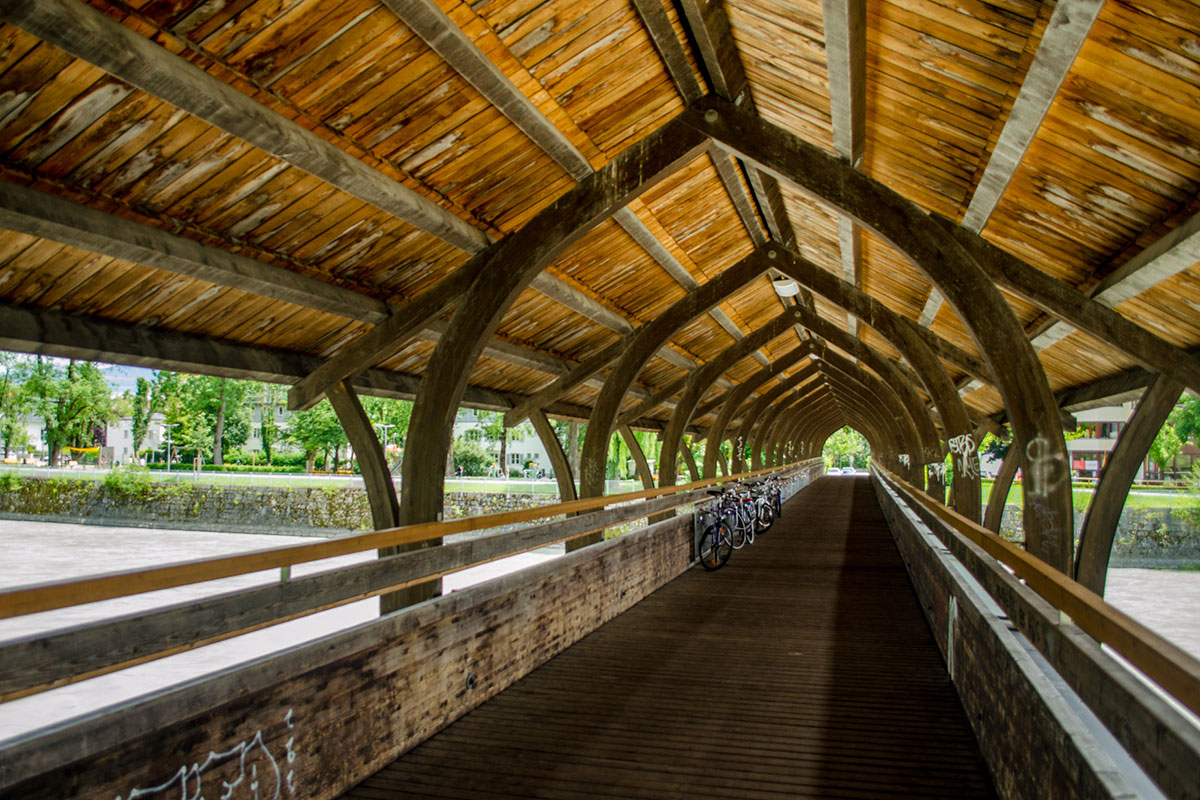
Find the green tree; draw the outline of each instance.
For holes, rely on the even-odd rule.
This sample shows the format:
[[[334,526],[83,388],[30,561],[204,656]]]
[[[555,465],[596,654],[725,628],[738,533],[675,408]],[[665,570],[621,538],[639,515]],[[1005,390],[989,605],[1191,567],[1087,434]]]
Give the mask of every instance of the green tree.
[[[333,470],[337,468],[337,455],[341,447],[349,442],[332,407],[326,399],[306,411],[296,413],[291,417],[285,436],[288,440],[298,445],[306,454],[306,470],[312,473],[317,452],[323,454],[322,466],[328,469],[330,451],[334,454]]]
[[[377,427],[376,432],[381,444],[385,449],[385,455],[389,443],[403,448],[409,427],[413,405],[411,401],[387,398],[367,397],[362,400],[365,413],[375,426],[391,425],[387,428]],[[393,473],[398,468],[402,460],[402,454],[392,466]]]
[[[29,364],[28,359],[18,354],[9,352],[0,352],[0,411],[0,437],[3,441],[3,457],[9,456],[10,451],[26,443],[27,437],[24,423],[28,414],[30,403],[27,395],[21,388],[29,373]]]
[[[1156,464],[1161,472],[1165,472],[1168,465],[1181,450],[1183,442],[1175,427],[1168,420],[1162,427],[1149,449],[1148,456],[1152,462]]]
[[[826,440],[822,454],[827,467],[866,467],[870,457],[870,448],[866,440],[860,433],[849,427],[844,427],[834,433]]]
[[[136,389],[131,408],[131,431],[133,442],[133,450],[135,454],[141,451],[144,442],[148,433],[151,416],[152,383],[144,377],[138,377],[136,383]]]
[[[454,440],[453,449],[454,467],[461,467],[464,475],[473,476],[481,476],[486,474],[488,468],[492,461],[492,457],[480,441],[473,438],[458,437]]]
[[[508,474],[507,461],[507,448],[510,437],[514,440],[518,441],[535,436],[535,429],[530,422],[524,421],[510,428],[505,428],[503,421],[504,413],[498,412],[478,411],[477,416],[481,423],[484,437],[490,442],[498,444],[498,462],[501,468],[502,474]]]
[[[93,447],[106,423],[117,419],[119,411],[117,402],[112,396],[112,389],[96,364],[71,360],[64,369],[53,361],[39,356],[29,377],[22,386],[31,411],[43,418],[51,465],[57,465],[63,447]]]
[[[1183,442],[1200,440],[1200,399],[1184,392],[1180,398],[1175,408],[1168,417],[1168,421],[1175,429],[1179,437]]]

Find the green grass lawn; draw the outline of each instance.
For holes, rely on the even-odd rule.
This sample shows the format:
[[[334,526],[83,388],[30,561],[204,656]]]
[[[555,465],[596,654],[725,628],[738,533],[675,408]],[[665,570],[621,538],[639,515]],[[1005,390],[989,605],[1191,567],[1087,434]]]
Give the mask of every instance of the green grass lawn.
[[[1126,501],[1126,508],[1156,508],[1195,509],[1200,508],[1200,496],[1181,490],[1162,489],[1161,487],[1142,487],[1134,486]],[[1072,492],[1074,509],[1078,512],[1086,511],[1090,504],[1094,491],[1092,487],[1075,487]],[[1021,505],[1023,501],[1023,489],[1019,483],[1014,483],[1007,499],[1008,505]],[[986,506],[991,493],[992,481],[985,479],[982,483],[983,501]]]

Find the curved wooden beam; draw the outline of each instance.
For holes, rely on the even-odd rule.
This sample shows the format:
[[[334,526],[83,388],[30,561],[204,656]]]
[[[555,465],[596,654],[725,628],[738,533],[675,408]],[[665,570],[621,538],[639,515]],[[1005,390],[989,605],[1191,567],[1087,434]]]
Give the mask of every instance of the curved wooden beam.
[[[1001,525],[1003,512],[1016,473],[1021,462],[1019,441],[1014,437],[1010,442],[1009,448],[1002,462],[1001,467],[994,480],[984,518],[983,526],[994,533],[999,533]]]
[[[535,409],[529,417],[549,457],[559,491],[560,501],[567,502],[577,499],[574,477],[566,454],[551,423],[542,409]],[[507,471],[507,466],[502,467]]]
[[[817,373],[815,366],[808,365],[796,372],[756,399],[748,412],[743,416],[743,420],[738,432],[738,437],[749,444],[752,464],[761,464],[762,434],[779,410],[782,394],[813,378]],[[796,397],[803,398],[807,392],[801,391]]]
[[[431,357],[412,413],[403,469],[404,491],[401,498],[401,519],[408,524],[435,520],[442,507],[440,476],[426,467],[439,462],[449,446],[455,410],[485,340],[490,336],[513,301],[535,276],[568,246],[628,202],[633,197],[687,163],[707,146],[704,135],[676,119],[631,147],[538,214],[520,230],[473,258],[475,277],[459,304],[446,332]]]
[[[720,410],[709,431],[709,437],[719,440],[724,436],[724,431],[745,399],[759,386],[767,380],[808,355],[812,351],[798,348],[778,359],[770,367],[764,367],[730,391],[722,401]],[[704,474],[709,474],[710,467],[706,449]],[[716,470],[714,461],[711,469]],[[668,430],[672,424],[668,422]]]
[[[652,321],[633,332],[625,341],[621,356],[609,373],[602,389],[593,406],[583,447],[580,469],[580,494],[584,497],[600,496],[604,489],[604,472],[607,444],[623,399],[647,360],[686,324],[705,313],[724,299],[767,271],[768,263],[761,251],[757,250],[706,283],[693,290]]]
[[[1073,562],[1073,512],[1068,460],[1055,403],[1044,372],[1024,331],[999,290],[953,235],[934,222],[916,205],[888,187],[853,169],[850,165],[778,127],[743,112],[730,103],[711,96],[685,111],[686,117],[726,149],[854,219],[896,247],[927,277],[954,309],[981,350],[1003,398],[1016,436],[1027,443],[1025,455],[1027,482],[1025,497],[1027,548],[1062,572],[1070,572]]]
[[[621,425],[618,430],[634,459],[638,475],[645,489],[655,489],[653,475],[645,455],[631,428],[627,425]]]
[[[780,255],[778,269],[850,313],[877,331],[897,348],[909,363],[931,397],[943,423],[947,441],[956,439],[960,445],[952,449],[952,459],[956,480],[962,488],[955,493],[955,510],[974,521],[980,519],[981,485],[978,455],[975,447],[960,446],[974,429],[961,397],[928,340],[932,334],[896,313],[874,298],[793,252],[783,251]],[[925,454],[924,463],[931,463],[942,452]],[[945,494],[942,490],[937,496],[944,499]],[[939,488],[943,482],[935,476]]]
[[[1134,479],[1150,447],[1183,391],[1183,385],[1167,375],[1161,375],[1146,390],[1128,423],[1118,437],[1116,445],[1106,462],[1082,526],[1076,568],[1076,580],[1100,596],[1104,595],[1109,560],[1119,520]]]
[[[927,408],[917,395],[907,379],[890,360],[884,358],[864,343],[815,314],[801,311],[803,324],[818,336],[861,361],[885,379],[890,390],[895,392],[919,437],[919,446],[910,455],[912,464],[921,464],[941,460],[943,456],[940,440]],[[827,347],[819,353],[824,360],[830,360],[830,354]]]

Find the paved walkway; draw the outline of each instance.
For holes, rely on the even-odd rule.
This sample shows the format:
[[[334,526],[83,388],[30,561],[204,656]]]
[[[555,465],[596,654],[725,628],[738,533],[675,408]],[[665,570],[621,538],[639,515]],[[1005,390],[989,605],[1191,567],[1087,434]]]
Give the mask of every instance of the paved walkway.
[[[824,478],[792,500],[772,531],[751,547],[735,552],[727,568],[714,573],[691,570],[361,784],[345,797],[360,800],[425,797],[478,799],[504,797],[574,798],[993,797],[993,792],[977,749],[866,478]]]

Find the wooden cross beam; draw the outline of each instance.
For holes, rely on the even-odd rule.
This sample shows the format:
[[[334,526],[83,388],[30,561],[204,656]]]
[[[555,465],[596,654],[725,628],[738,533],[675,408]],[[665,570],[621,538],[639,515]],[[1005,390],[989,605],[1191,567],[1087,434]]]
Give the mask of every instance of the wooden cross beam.
[[[1200,214],[1196,214],[1135,255],[1083,294],[1095,302],[1110,308],[1134,297],[1200,262]],[[1056,320],[1031,337],[1032,344],[1040,351],[1058,342],[1077,328],[1061,320]]]
[[[986,167],[973,193],[962,222],[963,227],[974,233],[982,231],[1024,158],[1025,154],[1047,113],[1103,5],[1105,0],[1060,0],[1056,5],[1025,78],[993,148]],[[921,317],[921,324],[929,327],[944,301],[940,292],[932,288]]]
[[[1157,372],[1173,375],[1191,390],[1200,391],[1200,360],[1125,318],[1115,311],[1026,263],[944,218],[934,215],[936,219],[976,261],[996,284],[1024,298],[1048,313],[1063,320],[1132,358],[1144,366]]]
[[[578,182],[594,173],[593,164],[571,141],[433,0],[384,0],[385,4],[409,27],[503,114]],[[614,212],[613,218],[636,242],[678,282],[689,291],[699,285],[688,271],[629,207]],[[736,339],[744,337],[743,331],[721,309],[713,309],[712,318]]]

